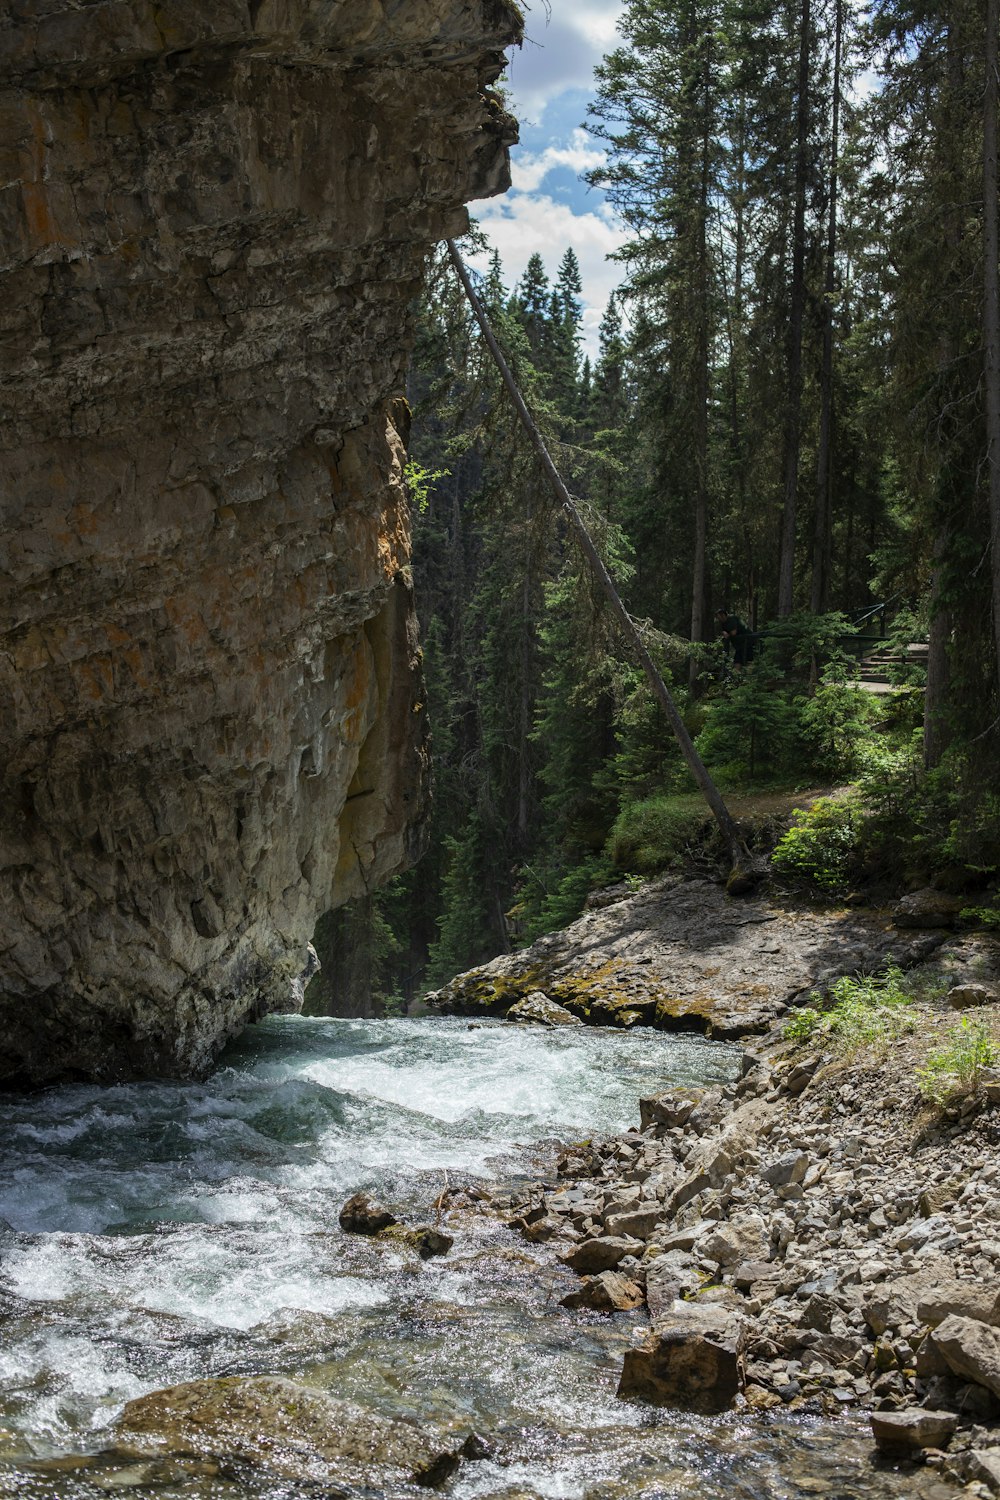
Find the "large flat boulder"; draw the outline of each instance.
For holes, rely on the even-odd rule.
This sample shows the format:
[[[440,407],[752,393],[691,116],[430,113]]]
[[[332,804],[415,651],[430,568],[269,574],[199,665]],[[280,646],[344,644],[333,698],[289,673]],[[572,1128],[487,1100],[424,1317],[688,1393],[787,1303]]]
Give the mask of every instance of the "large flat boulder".
[[[992,1392],[994,1396],[1000,1398],[1000,1330],[972,1318],[953,1315],[944,1319],[930,1336],[934,1346],[954,1373]]]
[[[233,1462],[293,1481],[317,1485],[381,1487],[409,1483],[433,1487],[443,1484],[459,1467],[463,1437],[433,1435],[407,1421],[390,1419],[281,1377],[262,1376],[200,1380],[152,1392],[127,1404],[116,1426],[117,1448],[121,1454],[140,1458],[168,1456]]]
[[[745,1384],[744,1359],[747,1331],[745,1322],[725,1307],[678,1301],[660,1316],[641,1345],[626,1352],[617,1393],[622,1398],[637,1398],[659,1405],[710,1413],[726,1410]]]

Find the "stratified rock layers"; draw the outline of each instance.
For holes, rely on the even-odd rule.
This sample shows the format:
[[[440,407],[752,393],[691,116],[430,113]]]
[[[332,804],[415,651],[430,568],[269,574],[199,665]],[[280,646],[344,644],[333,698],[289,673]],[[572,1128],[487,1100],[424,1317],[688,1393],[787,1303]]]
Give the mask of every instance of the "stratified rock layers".
[[[408,861],[420,836],[426,752],[403,474],[406,409],[401,399],[412,301],[430,243],[465,227],[464,201],[505,187],[510,121],[484,91],[519,23],[505,0],[182,0],[156,5],[13,0],[0,19],[0,328],[2,549],[0,599],[0,1080],[198,1072],[246,1021],[290,1006],[316,917]]]

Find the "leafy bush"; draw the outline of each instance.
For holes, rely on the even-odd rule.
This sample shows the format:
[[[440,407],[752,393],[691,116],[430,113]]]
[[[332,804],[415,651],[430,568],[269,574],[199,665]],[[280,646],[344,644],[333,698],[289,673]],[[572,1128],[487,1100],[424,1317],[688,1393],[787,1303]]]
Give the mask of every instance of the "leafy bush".
[[[803,740],[809,751],[812,766],[819,774],[840,777],[852,774],[858,767],[861,749],[872,725],[879,716],[879,705],[874,696],[854,683],[825,677],[812,697],[803,700],[799,713]]]
[[[697,740],[697,747],[704,760],[714,766],[723,764],[752,779],[762,770],[770,771],[795,764],[801,755],[797,706],[792,698],[757,668],[751,668],[738,680],[734,680],[712,706],[711,714]]]
[[[860,801],[854,796],[842,799],[820,798],[808,809],[796,809],[793,813],[793,824],[777,843],[772,855],[772,868],[780,874],[807,882],[830,894],[844,894],[849,887],[851,870],[857,855],[862,815]]]
[[[963,907],[960,913],[960,918],[964,922],[993,931],[1000,931],[1000,908],[996,907],[976,906]]]
[[[973,1094],[978,1086],[980,1070],[1000,1062],[1000,1047],[986,1023],[963,1018],[960,1024],[950,1029],[948,1044],[929,1054],[923,1067],[917,1070],[921,1095],[934,1103],[943,1106]]]
[[[914,1028],[915,1023],[911,1011],[914,1000],[904,988],[902,970],[889,964],[879,974],[852,977],[844,976],[836,981],[825,1000],[815,993],[810,998],[814,1003],[796,1012],[785,1025],[783,1034],[789,1041],[802,1042],[820,1035],[834,1050],[849,1055],[864,1047],[884,1050],[890,1042]]]
[[[607,853],[616,868],[640,874],[651,874],[665,870],[679,861],[686,847],[696,838],[707,820],[704,803],[697,796],[670,796],[661,794],[624,805],[615,821],[607,845]]]
[[[806,611],[769,622],[764,631],[764,658],[768,670],[809,675],[815,680],[821,662],[828,673],[842,677],[855,669],[855,659],[843,643],[857,633],[847,616],[837,611],[818,616]]]

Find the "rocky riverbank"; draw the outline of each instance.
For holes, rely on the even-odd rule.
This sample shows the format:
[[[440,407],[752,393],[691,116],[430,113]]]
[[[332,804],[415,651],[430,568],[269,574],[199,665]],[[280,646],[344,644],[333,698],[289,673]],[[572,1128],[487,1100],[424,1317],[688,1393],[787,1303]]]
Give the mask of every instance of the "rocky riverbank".
[[[589,915],[555,939],[454,981],[440,1001],[452,1008],[512,1004],[530,983],[536,1009],[558,996],[572,1021],[677,1024],[677,1007],[648,1004],[662,985],[669,1003],[727,945],[731,962],[710,977],[728,1037],[740,1032],[738,987],[748,987],[744,1031],[756,1034],[738,1083],[642,1099],[638,1128],[616,1138],[569,1147],[558,1161],[558,1177],[510,1200],[511,1224],[581,1278],[562,1304],[597,1314],[647,1307],[650,1321],[622,1362],[619,1395],[700,1410],[791,1408],[824,1413],[868,1411],[881,1457],[921,1459],[978,1494],[1000,1494],[1000,1074],[984,1063],[990,1036],[1000,1039],[1000,947],[994,938],[936,927],[900,932],[898,924],[953,921],[947,902],[911,898],[894,913],[784,913],[762,902],[736,906],[701,885],[645,892],[643,899]],[[631,998],[644,978],[643,1005],[602,1004],[601,979],[628,964]],[[836,988],[837,975],[887,970],[886,964],[907,970],[879,983]],[[870,1015],[852,1028],[837,1022],[866,993]],[[961,1072],[975,1038],[986,1038],[985,1052]],[[667,972],[668,934],[679,962]],[[581,986],[573,990],[574,943]]]

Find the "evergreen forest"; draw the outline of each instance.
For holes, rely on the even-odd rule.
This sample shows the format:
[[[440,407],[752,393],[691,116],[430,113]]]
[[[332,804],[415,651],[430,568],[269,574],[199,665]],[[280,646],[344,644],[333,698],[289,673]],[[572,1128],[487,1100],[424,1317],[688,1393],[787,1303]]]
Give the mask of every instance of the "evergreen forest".
[[[605,310],[596,359],[582,356],[580,268],[572,244],[553,254],[554,278],[536,254],[515,284],[475,234],[461,248],[490,258],[478,291],[548,446],[715,779],[788,890],[843,899],[858,889],[893,892],[931,882],[964,896],[971,919],[1000,927],[1000,306],[998,302],[997,0],[627,0],[618,46],[602,63],[588,128],[607,153],[593,177],[627,227],[619,291]],[[375,1001],[397,1007],[463,969],[573,920],[593,890],[680,867],[713,868],[716,835],[688,771],[564,524],[442,249],[420,305],[410,382],[414,566],[436,774],[424,859],[370,900],[332,917],[334,941],[363,951]],[[717,610],[739,617],[753,637],[753,662],[740,667],[721,642]],[[787,796],[809,789],[812,807],[788,820]]]

